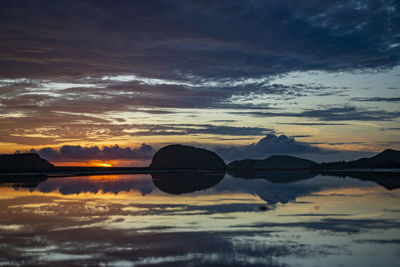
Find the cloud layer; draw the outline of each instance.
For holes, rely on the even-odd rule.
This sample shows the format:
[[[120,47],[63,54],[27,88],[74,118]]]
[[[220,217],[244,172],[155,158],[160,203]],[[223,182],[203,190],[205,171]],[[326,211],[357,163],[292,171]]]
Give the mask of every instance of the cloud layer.
[[[311,70],[315,69],[338,70],[360,68],[390,67],[399,64],[399,37],[395,34],[399,27],[399,6],[398,2],[373,0],[365,1],[281,1],[277,2],[239,1],[132,1],[118,0],[113,2],[105,1],[18,1],[2,1],[0,17],[2,41],[0,46],[2,61],[2,75],[9,77],[41,77],[110,75],[110,68],[116,74],[135,73],[145,77],[164,78],[174,76],[182,79],[182,74],[204,77],[241,77],[281,73],[296,70]]]
[[[379,83],[366,94],[364,87],[370,86],[370,80],[356,86],[348,73],[386,73],[393,80],[400,79],[397,72],[400,61],[400,38],[397,33],[400,26],[399,3],[392,1],[369,0],[365,1],[227,1],[157,1],[102,1],[5,1],[0,3],[0,119],[0,144],[20,146],[49,146],[80,143],[97,144],[105,140],[107,144],[121,142],[127,144],[134,138],[167,136],[201,138],[213,136],[214,141],[259,138],[273,132],[286,132],[289,126],[320,127],[334,125],[346,127],[354,122],[384,123],[381,128],[398,128],[400,114],[395,106],[399,99],[397,82],[388,83],[383,94]],[[317,78],[332,73],[348,77],[330,82],[330,78],[314,81],[312,72]],[[396,137],[387,136],[381,140],[395,141]],[[149,141],[141,138],[134,143]],[[276,125],[268,124],[273,119]]]
[[[100,147],[96,146],[87,147],[83,147],[79,145],[74,146],[68,145],[63,146],[58,149],[47,147],[37,150],[32,149],[30,152],[38,153],[42,157],[52,162],[67,162],[80,161],[103,160],[146,160],[151,159],[155,151],[151,146],[143,143],[140,147],[134,148],[128,148],[130,147],[122,148],[117,145]]]

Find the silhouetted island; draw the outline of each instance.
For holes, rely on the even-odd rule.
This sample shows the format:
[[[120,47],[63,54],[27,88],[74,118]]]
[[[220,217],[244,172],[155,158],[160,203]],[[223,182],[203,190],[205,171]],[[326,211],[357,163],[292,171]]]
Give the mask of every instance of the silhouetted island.
[[[227,167],[228,170],[275,170],[279,169],[283,170],[292,169],[309,169],[313,167],[319,165],[315,162],[310,160],[290,156],[282,155],[275,155],[265,159],[259,160],[249,159],[234,161],[228,164]]]
[[[152,170],[213,170],[213,171],[225,169],[225,164],[223,160],[214,152],[199,148],[183,145],[169,145],[162,148],[156,152],[149,167],[151,171]]]
[[[26,153],[24,154],[0,155],[0,172],[28,172],[47,171],[52,170],[55,166],[35,153]]]

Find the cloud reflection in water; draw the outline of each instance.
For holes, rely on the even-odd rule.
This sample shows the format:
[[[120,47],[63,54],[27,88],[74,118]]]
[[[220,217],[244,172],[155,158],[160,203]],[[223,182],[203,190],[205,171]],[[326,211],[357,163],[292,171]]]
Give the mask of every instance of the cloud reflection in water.
[[[234,178],[228,175],[211,188],[191,193],[171,195],[161,191],[153,184],[151,175],[137,175],[100,176],[52,178],[42,182],[34,189],[26,190],[21,187],[14,189],[5,184],[0,191],[0,262],[6,265],[101,265],[193,265],[300,266],[320,265],[333,266],[350,263],[354,266],[363,266],[366,258],[373,264],[383,263],[387,266],[395,266],[397,259],[398,243],[394,237],[399,236],[400,220],[397,206],[400,195],[399,190],[388,191],[374,183],[355,179],[321,176],[282,183],[263,178],[253,179]],[[267,209],[259,210],[268,201]]]

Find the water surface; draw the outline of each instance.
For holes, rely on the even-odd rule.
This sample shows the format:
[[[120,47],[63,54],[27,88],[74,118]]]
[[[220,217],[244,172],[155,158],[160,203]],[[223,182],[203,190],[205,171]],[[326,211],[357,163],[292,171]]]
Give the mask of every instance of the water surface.
[[[187,183],[185,179],[192,177],[188,172],[166,176],[144,174],[130,175],[106,175],[54,178],[37,178],[37,183],[3,183],[0,188],[0,265],[71,266],[88,266],[209,265],[282,266],[397,266],[400,261],[400,191],[394,184],[385,187],[370,179],[313,175],[290,174],[283,178],[276,174],[240,178],[221,174],[202,174],[205,183],[199,184]]]

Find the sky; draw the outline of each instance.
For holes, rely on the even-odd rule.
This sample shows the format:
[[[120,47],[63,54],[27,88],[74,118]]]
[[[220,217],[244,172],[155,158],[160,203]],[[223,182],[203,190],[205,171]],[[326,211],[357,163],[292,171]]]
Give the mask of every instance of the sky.
[[[318,161],[347,160],[373,155],[387,148],[400,149],[400,3],[396,1],[375,0],[357,1],[255,1],[178,1],[98,1],[16,1],[2,0],[0,4],[0,153],[35,152],[57,165],[85,164],[90,165],[136,166],[147,165],[156,150],[165,145],[178,143],[211,149],[223,157],[226,162],[241,158],[261,158],[276,154],[295,155]]]

